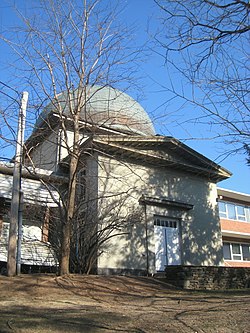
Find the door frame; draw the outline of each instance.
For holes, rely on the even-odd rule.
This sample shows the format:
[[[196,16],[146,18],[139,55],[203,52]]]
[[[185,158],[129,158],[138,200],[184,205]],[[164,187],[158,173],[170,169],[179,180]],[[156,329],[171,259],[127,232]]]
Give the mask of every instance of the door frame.
[[[165,248],[163,249],[165,256],[165,265],[163,266],[171,266],[171,264],[169,265],[168,251],[167,236],[167,228],[170,228],[177,229],[178,244],[179,258],[179,265],[183,264],[182,263],[182,245],[181,238],[182,240],[181,233],[181,219],[157,214],[158,215],[154,215],[154,236],[156,239],[155,234],[155,227],[160,227],[164,228],[164,246]],[[157,258],[156,253],[156,242],[155,245],[155,272],[156,270],[156,262]],[[159,270],[156,272],[160,272]]]

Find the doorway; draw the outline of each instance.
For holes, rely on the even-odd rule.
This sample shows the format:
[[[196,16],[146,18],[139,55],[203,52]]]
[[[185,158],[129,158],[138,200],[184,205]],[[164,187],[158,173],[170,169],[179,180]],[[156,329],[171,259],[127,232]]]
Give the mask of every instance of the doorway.
[[[154,229],[155,251],[155,267],[156,271],[165,271],[165,266],[172,265],[180,265],[181,263],[180,245],[179,234],[179,220],[172,219],[165,217],[155,217],[154,224]]]

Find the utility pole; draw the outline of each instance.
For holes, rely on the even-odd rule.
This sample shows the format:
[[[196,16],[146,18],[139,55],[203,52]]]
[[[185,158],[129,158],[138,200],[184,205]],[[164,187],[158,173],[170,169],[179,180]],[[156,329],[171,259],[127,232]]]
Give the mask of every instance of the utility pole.
[[[22,235],[22,227],[23,209],[23,193],[20,188],[19,202],[18,219],[18,232],[17,249],[17,274],[18,276],[21,272],[21,253]]]
[[[25,122],[26,114],[26,110],[28,98],[28,92],[23,92],[21,103],[21,106],[19,111],[18,126],[17,135],[16,150],[14,166],[13,177],[12,193],[11,210],[10,219],[9,236],[8,251],[7,268],[7,272],[8,276],[12,276],[16,275],[17,258],[17,227],[22,228],[19,218],[20,203],[21,191],[21,183],[22,161],[23,152],[24,134]],[[20,250],[19,253],[20,256]]]

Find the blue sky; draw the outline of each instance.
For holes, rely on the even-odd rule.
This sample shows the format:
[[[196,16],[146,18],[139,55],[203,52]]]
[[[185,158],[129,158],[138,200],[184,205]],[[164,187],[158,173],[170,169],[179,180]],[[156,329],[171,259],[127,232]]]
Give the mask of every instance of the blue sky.
[[[196,123],[184,122],[194,116],[197,110],[192,110],[187,106],[182,107],[174,101],[165,105],[164,104],[171,96],[161,87],[168,84],[169,74],[178,88],[180,77],[173,78],[173,73],[168,73],[164,64],[164,59],[156,54],[152,54],[149,60],[143,65],[143,70],[148,78],[144,91],[146,98],[141,103],[154,120],[156,111],[157,115],[167,114],[167,117],[160,117],[154,121],[156,129],[160,134],[171,135],[179,139],[186,144],[227,169],[234,174],[231,178],[218,184],[218,186],[233,190],[240,192],[250,193],[250,186],[249,175],[250,167],[246,165],[246,156],[242,154],[232,155],[225,159],[223,154],[230,148],[220,140],[213,140],[209,138],[216,136],[217,133],[207,125],[202,126]],[[128,0],[127,16],[133,23],[138,25],[138,40],[144,39],[148,39],[147,27],[149,26],[151,31],[161,28],[159,24],[162,14],[152,0]]]
[[[164,58],[153,52],[141,63],[139,75],[143,76],[142,85],[143,96],[140,100],[141,104],[149,114],[154,123],[157,133],[176,137],[186,144],[212,160],[218,163],[233,173],[231,178],[218,184],[221,188],[222,187],[240,192],[250,193],[249,184],[249,168],[246,164],[245,159],[245,155],[232,155],[224,159],[221,155],[228,150],[228,146],[219,141],[208,139],[216,135],[210,127],[206,125],[202,126],[197,123],[191,123],[187,120],[197,115],[198,111],[191,108],[186,105],[184,106],[174,100],[170,103],[166,103],[171,97],[163,87],[169,84],[170,76],[177,88],[180,86],[180,78],[172,73],[168,73],[164,64]],[[126,0],[126,7],[121,15],[121,19],[126,21],[127,25],[135,27],[135,40],[138,45],[142,44],[150,38],[146,30],[149,28],[151,32],[160,29],[160,21],[161,13],[152,0]],[[24,10],[37,1],[33,0],[2,0],[0,4],[0,31],[7,29],[14,24],[16,20],[11,8],[12,3],[22,7]],[[0,57],[1,71],[0,80],[8,83],[8,72],[3,65],[11,58],[7,49],[1,43]]]

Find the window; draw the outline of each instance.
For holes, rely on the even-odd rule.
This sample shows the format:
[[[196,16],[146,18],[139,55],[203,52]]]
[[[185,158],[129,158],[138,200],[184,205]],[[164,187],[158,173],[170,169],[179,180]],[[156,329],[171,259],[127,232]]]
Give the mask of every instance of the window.
[[[243,260],[246,261],[250,261],[250,246],[246,244],[242,244],[242,250]]]
[[[223,255],[225,260],[245,261],[250,261],[250,244],[230,243],[223,243]]]
[[[229,260],[231,260],[231,256],[230,245],[229,243],[224,243],[223,246],[223,253],[224,259]]]
[[[242,206],[236,206],[236,211],[238,219],[239,220],[246,221],[246,212],[244,207]]]
[[[177,221],[164,218],[158,217],[157,217],[154,222],[154,225],[158,226],[167,227],[173,228],[177,228]]]
[[[236,220],[236,213],[235,206],[232,204],[226,204],[228,217],[229,219],[233,219]]]
[[[219,214],[221,218],[223,218],[241,221],[250,221],[250,208],[240,205],[238,205],[231,203],[219,201],[218,205],[219,207]]]
[[[242,256],[241,252],[241,248],[240,244],[232,244],[232,259],[235,260],[241,260]]]
[[[220,217],[222,217],[227,218],[227,214],[226,203],[224,202],[219,202],[219,209]]]
[[[77,181],[78,199],[79,199],[81,203],[85,200],[86,196],[86,171],[83,169],[82,169],[78,172],[77,177]]]

